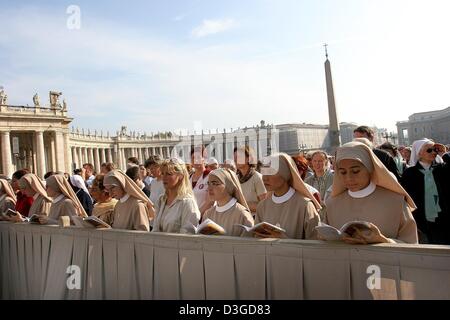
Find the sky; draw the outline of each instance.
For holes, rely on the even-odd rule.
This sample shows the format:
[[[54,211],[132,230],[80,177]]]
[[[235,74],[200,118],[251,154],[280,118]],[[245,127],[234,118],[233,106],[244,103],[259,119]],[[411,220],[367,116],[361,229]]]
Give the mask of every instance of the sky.
[[[327,43],[332,69],[339,121],[370,125],[394,131],[396,122],[407,119],[412,113],[443,109],[450,105],[448,82],[450,71],[448,33],[450,29],[450,0],[253,0],[81,1],[0,1],[2,28],[0,32],[0,84],[8,95],[8,103],[14,105],[33,105],[32,95],[39,93],[41,104],[48,104],[49,90],[62,92],[75,128],[116,132],[122,125],[139,132],[211,130],[221,130],[256,125],[262,120],[269,124],[300,123],[328,124],[323,44]]]

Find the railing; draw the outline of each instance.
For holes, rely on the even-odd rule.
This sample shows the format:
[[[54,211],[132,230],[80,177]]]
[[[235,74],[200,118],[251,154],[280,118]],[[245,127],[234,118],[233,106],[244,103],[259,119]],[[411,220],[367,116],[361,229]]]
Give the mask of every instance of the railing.
[[[0,222],[0,298],[7,299],[225,299],[450,299],[450,246],[389,245],[357,246],[316,241],[280,240],[262,240],[227,237],[180,235],[118,230],[98,230],[19,224]]]

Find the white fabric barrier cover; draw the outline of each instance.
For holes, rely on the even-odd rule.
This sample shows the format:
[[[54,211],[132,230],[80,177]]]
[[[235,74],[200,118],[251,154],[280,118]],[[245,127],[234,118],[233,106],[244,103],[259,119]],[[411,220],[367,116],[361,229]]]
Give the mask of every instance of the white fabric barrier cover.
[[[120,230],[104,230],[69,228],[0,222],[0,299],[187,299],[192,300],[215,299],[249,299],[253,300],[278,299],[450,299],[450,246],[432,246],[393,244],[357,246],[329,242],[267,239],[263,240],[228,237],[181,235]]]

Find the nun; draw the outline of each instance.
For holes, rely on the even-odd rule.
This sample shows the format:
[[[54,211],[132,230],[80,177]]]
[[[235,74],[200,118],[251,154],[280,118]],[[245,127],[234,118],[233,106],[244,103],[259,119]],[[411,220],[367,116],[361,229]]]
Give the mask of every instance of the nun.
[[[238,178],[234,172],[229,169],[221,168],[213,171],[209,174],[208,183],[208,192],[210,197],[215,201],[215,205],[206,211],[203,217],[203,220],[209,218],[224,228],[227,236],[247,236],[246,230],[236,225],[239,224],[251,227],[254,225],[254,221],[242,192]]]
[[[0,179],[0,214],[2,213],[6,213],[8,209],[15,211],[16,199],[16,195],[8,181],[4,179]]]
[[[284,153],[280,153],[264,158],[261,171],[264,184],[269,193],[267,198],[260,202],[257,207],[256,213],[255,224],[262,222],[267,222],[285,229],[286,233],[273,232],[269,237],[274,238],[307,239],[316,239],[316,232],[315,228],[320,222],[318,211],[321,207],[319,203],[306,186],[301,178],[294,162],[291,157]],[[268,237],[267,235],[256,234],[259,237]]]
[[[50,208],[48,216],[41,213],[39,216],[39,222],[42,224],[58,224],[59,218],[63,216],[67,216],[71,217],[75,216],[84,217],[88,217],[71,186],[65,176],[61,174],[56,174],[51,176],[50,176],[45,180],[47,195],[53,199]]]
[[[19,186],[22,192],[27,196],[33,198],[33,203],[30,209],[29,214],[30,218],[33,215],[49,215],[50,209],[52,203],[52,199],[48,196],[43,183],[36,175],[32,173],[28,173],[22,177],[19,181]]]
[[[113,197],[118,200],[114,208],[114,211],[112,219],[112,228],[121,229],[133,230],[150,231],[150,219],[153,219],[154,214],[153,205],[149,199],[138,185],[121,170],[112,170],[106,174],[103,181],[106,191]]]
[[[343,240],[348,244],[396,243],[409,243],[416,244],[418,240],[416,223],[411,213],[416,207],[412,199],[395,178],[367,145],[363,142],[353,141],[338,148],[336,154],[336,173],[334,177],[331,196],[326,201],[327,208],[326,223],[338,229],[348,222],[353,221],[364,221],[369,222],[370,226],[369,230],[356,230],[352,237],[346,236]]]

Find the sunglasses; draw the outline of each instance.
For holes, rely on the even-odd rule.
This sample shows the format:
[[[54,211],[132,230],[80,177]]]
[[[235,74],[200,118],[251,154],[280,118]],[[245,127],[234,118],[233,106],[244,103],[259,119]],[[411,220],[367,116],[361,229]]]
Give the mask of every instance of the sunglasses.
[[[439,153],[439,148],[435,148],[437,147],[433,148],[430,148],[426,149],[427,154],[428,153],[432,153],[433,151],[437,153]]]

